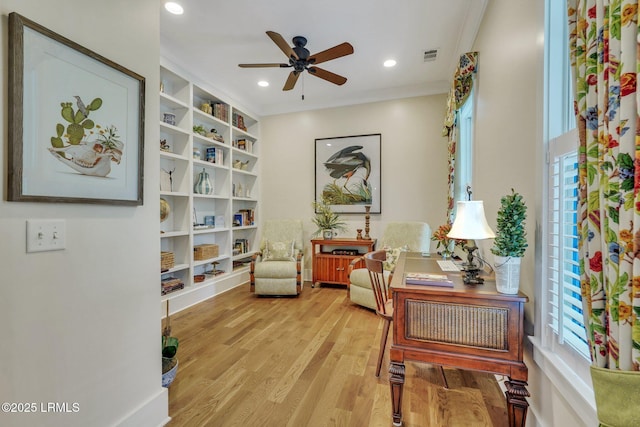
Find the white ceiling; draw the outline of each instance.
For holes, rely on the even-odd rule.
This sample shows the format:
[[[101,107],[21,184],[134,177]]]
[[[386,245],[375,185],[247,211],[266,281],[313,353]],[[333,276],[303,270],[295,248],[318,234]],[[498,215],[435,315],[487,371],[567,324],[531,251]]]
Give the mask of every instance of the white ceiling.
[[[197,78],[224,92],[227,96],[259,115],[267,115],[447,92],[459,55],[471,49],[488,0],[328,0],[311,2],[306,0],[177,0],[185,8],[184,15],[172,15],[162,8],[160,25],[162,55]],[[320,67],[345,77],[349,80],[340,87],[304,72],[292,91],[281,91],[291,68],[238,68],[238,63],[287,63],[285,55],[266,34],[267,29],[280,33],[288,43],[296,35],[307,37],[307,48],[312,55],[346,41],[354,46],[354,54],[322,63]],[[438,58],[432,62],[423,62],[424,50],[438,49]],[[384,68],[382,62],[390,57],[398,62],[394,68]],[[258,80],[267,80],[271,85],[264,89],[257,85]]]

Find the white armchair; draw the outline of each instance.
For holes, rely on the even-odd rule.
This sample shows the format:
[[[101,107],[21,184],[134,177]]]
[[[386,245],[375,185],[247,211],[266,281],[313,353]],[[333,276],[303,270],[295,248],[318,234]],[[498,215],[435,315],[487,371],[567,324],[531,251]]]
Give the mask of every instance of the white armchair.
[[[393,254],[397,257],[399,251],[404,250],[419,252],[428,252],[430,248],[431,229],[427,223],[419,222],[391,222],[386,227],[382,237],[378,242],[377,250],[384,249]],[[350,283],[349,290],[350,298],[353,303],[358,304],[376,310],[377,307],[368,272],[366,268],[355,268],[358,263],[362,261],[361,257],[353,260],[350,265],[349,270],[349,279]],[[387,261],[392,265],[385,266],[385,274],[388,275],[393,273],[394,263],[388,255]]]
[[[304,264],[303,253],[303,229],[301,220],[269,220],[264,223],[260,251],[253,256],[250,268],[250,290],[258,295],[270,295],[274,296],[289,295],[297,295],[301,292],[303,284],[301,271]]]

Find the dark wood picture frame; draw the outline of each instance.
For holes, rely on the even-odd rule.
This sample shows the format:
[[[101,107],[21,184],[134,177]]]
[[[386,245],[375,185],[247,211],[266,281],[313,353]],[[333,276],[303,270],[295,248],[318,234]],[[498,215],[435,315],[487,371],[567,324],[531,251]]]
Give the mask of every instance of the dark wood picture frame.
[[[78,203],[120,205],[143,205],[145,78],[122,66],[14,12],[9,14],[8,103],[8,201],[29,202]]]
[[[365,213],[365,206],[371,206],[370,214],[381,214],[381,134],[367,134],[365,135],[346,136],[327,138],[319,138],[315,140],[315,201],[320,202],[324,196],[334,212],[342,214],[356,213],[360,214]]]

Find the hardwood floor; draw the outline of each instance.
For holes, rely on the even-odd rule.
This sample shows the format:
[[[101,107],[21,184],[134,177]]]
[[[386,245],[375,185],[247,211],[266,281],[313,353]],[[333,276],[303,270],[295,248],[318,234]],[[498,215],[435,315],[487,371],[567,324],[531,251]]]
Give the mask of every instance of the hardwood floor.
[[[344,288],[320,287],[313,288],[307,283],[298,298],[262,298],[250,293],[247,284],[171,316],[172,334],[180,339],[178,375],[169,389],[170,427],[185,426],[391,426],[391,408],[388,375],[388,349],[379,379],[374,375],[382,324],[374,312],[351,303]],[[407,362],[403,409],[405,427],[450,426],[506,426],[507,422],[505,399],[493,375],[445,368],[449,389],[443,389],[438,371],[430,365]]]

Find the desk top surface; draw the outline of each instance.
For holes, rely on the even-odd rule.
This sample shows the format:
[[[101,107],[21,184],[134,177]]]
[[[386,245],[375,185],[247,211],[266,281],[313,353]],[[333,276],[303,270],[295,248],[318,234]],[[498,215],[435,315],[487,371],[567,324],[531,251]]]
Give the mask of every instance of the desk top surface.
[[[462,272],[458,272],[442,271],[437,263],[439,257],[432,255],[427,257],[418,252],[403,252],[400,256],[394,272],[391,284],[391,288],[395,291],[403,291],[422,292],[430,294],[444,294],[448,295],[457,294],[473,294],[478,297],[482,295],[497,299],[514,300],[520,300],[524,302],[528,300],[527,296],[521,292],[516,295],[501,294],[496,291],[494,275],[480,275],[485,279],[484,284],[480,285],[464,285],[462,278]],[[423,285],[413,285],[405,283],[405,277],[406,273],[421,273],[446,274],[450,280],[454,282],[454,287],[447,287]]]

